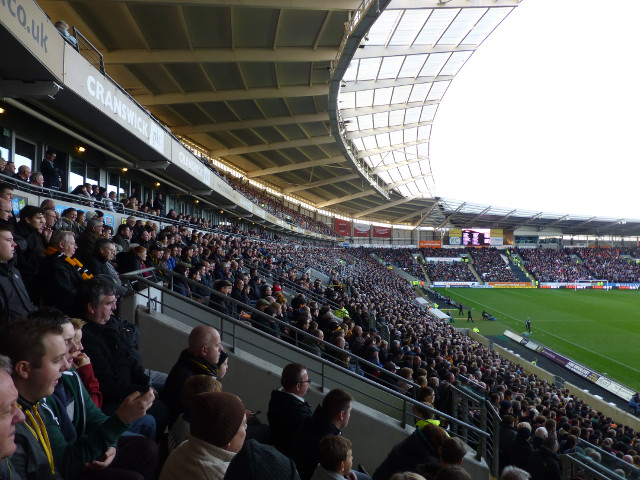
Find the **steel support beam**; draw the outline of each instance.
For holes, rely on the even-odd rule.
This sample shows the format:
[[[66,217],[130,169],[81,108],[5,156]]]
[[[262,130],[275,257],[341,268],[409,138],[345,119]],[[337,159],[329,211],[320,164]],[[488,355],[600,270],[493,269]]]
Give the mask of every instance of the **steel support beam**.
[[[341,93],[345,93],[376,89],[414,85],[419,84],[440,82],[443,81],[451,81],[454,77],[450,75],[444,75],[440,76],[433,76],[425,77],[393,79],[377,80],[368,80],[357,82],[346,82],[346,85],[341,88]]]
[[[465,206],[466,206],[466,202],[464,202],[458,206],[452,213],[445,217],[445,219],[439,224],[435,228],[436,230],[441,228],[445,225]]]
[[[348,161],[342,156],[335,156],[327,158],[303,162],[286,165],[255,170],[247,172],[245,176],[248,178],[254,178],[269,175],[310,168],[314,168],[314,167],[340,163],[345,163]]]
[[[374,207],[359,213],[358,215],[354,215],[353,219],[354,218],[360,218],[369,215],[378,211],[390,208],[413,200],[417,197],[409,196],[411,197],[406,197],[387,203]]]
[[[364,48],[359,48],[353,59],[375,58],[382,57],[432,54],[461,52],[474,51],[479,47],[476,45],[440,45],[428,46],[424,45],[416,46],[390,46],[366,45],[365,43]]]
[[[422,140],[393,145],[382,147],[375,149],[359,151],[357,153],[357,158],[365,158],[370,156],[388,152],[397,150],[430,142],[426,139]]]
[[[354,173],[354,174],[345,175],[340,177],[335,177],[314,182],[308,184],[289,187],[282,189],[282,194],[288,194],[301,191],[332,184],[338,183],[355,179],[359,178],[359,174]]]
[[[353,200],[361,198],[375,194],[377,192],[373,189],[369,189],[364,191],[342,197],[337,198],[327,201],[316,204],[316,208],[323,208],[328,206]]]
[[[244,0],[240,3],[236,0],[180,0],[181,6],[192,5],[200,5],[222,7],[250,7],[270,9],[291,9],[333,11],[340,11],[357,10],[361,4],[361,0],[324,0],[320,2],[316,0]],[[177,0],[127,0],[127,4],[131,5],[140,4],[154,4],[175,5]],[[74,3],[94,3],[96,0],[74,0]],[[105,3],[122,3],[122,0],[101,0]],[[68,0],[52,0],[65,4]]]
[[[291,86],[279,88],[268,88],[242,89],[180,93],[173,93],[153,95],[141,95],[135,96],[136,100],[143,105],[147,106],[210,102],[215,102],[269,98],[299,97],[314,96],[326,96],[330,88],[326,85],[314,85],[312,86]]]
[[[315,49],[308,47],[281,47],[276,49],[264,48],[229,49],[225,48],[181,49],[159,49],[155,50],[137,49],[131,49],[113,50],[103,55],[104,63],[108,65],[121,64],[166,64],[189,63],[220,63],[279,62],[283,63],[292,62],[327,62],[335,58],[335,49],[323,47]]]
[[[413,225],[414,229],[414,230],[424,223],[424,221],[428,218],[431,213],[438,205],[438,201],[434,199],[434,203],[427,209],[424,212],[421,216],[417,223]]]
[[[332,136],[323,136],[319,137],[314,137],[306,139],[302,139],[264,144],[239,147],[218,149],[209,151],[209,155],[213,157],[221,157],[266,151],[316,145],[331,143],[335,141]]]
[[[411,108],[415,108],[439,104],[441,100],[429,100],[422,102],[414,102],[383,105],[368,107],[345,109],[340,110],[340,115],[342,119],[346,119],[366,115],[399,110],[405,110]]]
[[[262,119],[242,120],[227,122],[177,126],[171,128],[172,133],[176,135],[184,135],[200,133],[206,133],[239,129],[257,128],[293,124],[298,124],[329,121],[329,117],[327,111],[314,114],[283,116]]]
[[[368,129],[347,132],[346,138],[353,140],[354,139],[386,133],[394,132],[403,130],[411,128],[417,128],[423,126],[427,126],[432,124],[432,121],[425,121],[423,122],[417,122],[391,126]]]

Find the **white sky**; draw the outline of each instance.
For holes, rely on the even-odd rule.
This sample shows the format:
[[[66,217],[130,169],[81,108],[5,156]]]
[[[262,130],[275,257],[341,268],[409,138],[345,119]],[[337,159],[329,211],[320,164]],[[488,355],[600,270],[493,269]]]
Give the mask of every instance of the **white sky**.
[[[637,24],[640,17],[640,0],[624,0],[612,3],[589,0],[524,0],[476,51],[451,84],[436,114],[431,137],[430,154],[437,196],[482,204],[539,211],[639,219],[637,182],[640,176],[638,144],[640,137],[640,64],[637,51]]]

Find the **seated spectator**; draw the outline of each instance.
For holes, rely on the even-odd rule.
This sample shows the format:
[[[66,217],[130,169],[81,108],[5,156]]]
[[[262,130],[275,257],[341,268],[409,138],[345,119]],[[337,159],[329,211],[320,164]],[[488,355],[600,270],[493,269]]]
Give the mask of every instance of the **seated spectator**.
[[[16,450],[15,440],[11,437],[15,434],[16,429],[15,425],[21,423],[25,420],[25,416],[17,404],[18,396],[18,392],[14,385],[12,378],[12,368],[10,359],[4,355],[0,355],[0,412],[4,412],[0,417],[0,430],[2,439],[0,442],[0,479],[5,480],[9,480],[13,477],[15,469],[11,462],[11,457]]]
[[[636,392],[631,398],[628,403],[629,407],[635,410],[634,414],[638,415],[640,412],[640,393]]]
[[[199,393],[222,392],[222,384],[212,376],[204,375],[195,375],[185,380],[181,393],[181,406],[184,411],[176,420],[169,431],[168,442],[169,451],[172,451],[186,440],[189,434],[191,417],[190,413],[192,409],[194,400]]]
[[[290,447],[291,457],[295,462],[302,480],[309,480],[319,461],[318,448],[321,439],[329,435],[341,435],[341,430],[347,426],[350,418],[353,398],[348,392],[340,389],[333,389],[325,397],[321,405],[317,407],[312,416],[307,418],[291,440]]]
[[[93,277],[93,276],[74,255],[76,248],[75,238],[72,232],[64,230],[58,230],[52,236],[49,246],[46,251],[46,256],[41,266],[39,274],[39,289],[44,305],[56,307],[65,312],[73,312],[76,306],[78,290],[83,282]]]
[[[139,436],[120,437],[129,428],[129,424],[143,417],[154,401],[154,394],[150,390],[145,393],[135,392],[128,396],[110,418],[103,414],[94,404],[71,363],[77,346],[74,342],[75,332],[73,324],[59,313],[52,311],[40,311],[30,317],[28,321],[43,322],[52,321],[61,324],[63,338],[67,349],[66,359],[70,368],[62,373],[62,377],[55,387],[52,396],[47,398],[44,420],[55,464],[64,478],[75,478],[82,476],[85,465],[89,464],[92,468],[101,472],[100,478],[127,479],[138,479],[151,480],[155,472],[157,461],[157,447],[153,441]],[[119,456],[115,456],[117,443]]]
[[[285,456],[273,447],[251,439],[246,441],[242,449],[234,456],[227,469],[223,480],[300,480],[295,463],[289,458]]]
[[[77,258],[86,265],[90,260],[94,251],[96,242],[102,235],[104,224],[102,219],[94,217],[87,224],[87,226],[83,233],[78,237],[77,242],[78,248],[76,254]]]
[[[530,480],[531,477],[529,473],[517,467],[513,466],[507,466],[502,472],[501,477],[500,475],[500,480]]]
[[[94,252],[87,265],[88,268],[93,275],[107,281],[114,283],[117,296],[124,296],[128,294],[130,290],[122,285],[122,282],[115,268],[111,262],[115,259],[116,253],[116,247],[115,243],[108,239],[104,238],[99,238],[94,245]]]
[[[558,443],[555,437],[549,436],[544,439],[543,444],[531,454],[528,470],[532,476],[532,480],[561,480],[561,470],[560,463],[557,457],[556,453],[558,449]]]
[[[281,376],[281,387],[272,391],[267,414],[274,446],[284,453],[288,454],[290,440],[306,419],[313,415],[312,406],[303,399],[308,390],[310,382],[308,373],[305,366],[301,364],[293,363],[284,367]]]
[[[32,303],[22,279],[20,272],[15,266],[14,249],[16,245],[13,239],[13,227],[5,223],[0,223],[0,325],[12,322],[20,318],[24,317],[30,312],[34,311],[38,308]]]
[[[45,226],[44,213],[42,209],[35,206],[27,205],[20,210],[20,220],[16,225],[14,233],[14,239],[19,248],[17,254],[17,266],[20,271],[23,280],[28,292],[32,299],[38,298],[38,273],[42,262],[45,256],[45,248],[41,235]]]
[[[72,364],[80,378],[92,401],[98,408],[102,408],[102,395],[99,387],[99,383],[95,377],[90,359],[83,351],[84,347],[82,343],[82,327],[87,323],[79,318],[72,318],[71,321],[74,327],[75,334],[72,340],[76,350],[72,352]]]
[[[111,314],[117,308],[114,286],[99,279],[92,279],[84,283],[78,298],[78,310],[82,319],[88,321],[83,330],[85,351],[92,361],[95,373],[100,385],[104,403],[103,408],[106,414],[111,414],[125,398],[135,391],[147,391],[151,385],[152,379],[143,366],[136,348],[139,334],[130,324]],[[158,434],[163,433],[168,421],[168,410],[162,401],[157,398],[148,413],[155,418]]]
[[[16,451],[11,459],[15,474],[24,480],[62,479],[61,473],[54,463],[49,440],[41,419],[46,416],[41,401],[46,397],[52,394],[62,372],[67,370],[69,365],[66,359],[66,346],[63,338],[61,324],[53,322],[37,322],[21,320],[3,327],[0,333],[0,354],[8,356],[13,364],[12,377],[19,394],[18,405],[27,417],[25,422],[16,425],[15,435]]]
[[[171,425],[183,410],[180,400],[181,391],[186,380],[195,375],[205,375],[217,378],[218,371],[216,367],[223,349],[218,331],[212,327],[198,324],[190,333],[188,341],[188,346],[180,355],[176,363],[172,368],[167,378],[162,396],[169,409],[169,421]]]
[[[44,177],[42,173],[40,172],[33,172],[30,176],[28,181],[32,186],[39,187],[43,187],[44,185]]]
[[[354,478],[350,476],[353,460],[351,443],[347,438],[337,435],[325,436],[320,442],[319,449],[319,462],[310,480],[340,480],[344,478]]]
[[[437,470],[440,462],[439,451],[441,446],[448,436],[445,430],[439,427],[432,425],[426,425],[420,429],[416,429],[414,433],[401,442],[394,446],[388,456],[376,470],[373,475],[373,480],[389,480],[394,473],[405,471],[416,471],[419,465],[424,470],[432,471]]]
[[[528,470],[529,466],[529,460],[532,454],[533,449],[529,440],[531,433],[531,427],[529,423],[523,422],[520,422],[517,427],[516,437],[512,444],[507,446],[507,457],[506,461],[507,465],[513,465],[519,468]]]
[[[64,20],[58,20],[55,24],[56,28],[62,37],[70,44],[75,47],[77,47],[77,39],[68,32],[69,26]],[[55,153],[53,157],[55,160]]]

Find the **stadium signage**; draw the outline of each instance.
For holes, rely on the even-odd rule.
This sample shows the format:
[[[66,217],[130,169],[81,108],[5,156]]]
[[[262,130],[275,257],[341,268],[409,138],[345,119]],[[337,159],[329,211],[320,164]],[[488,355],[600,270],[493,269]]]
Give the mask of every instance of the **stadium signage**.
[[[436,287],[471,287],[478,286],[478,282],[435,282],[432,284]]]
[[[0,23],[16,38],[42,63],[59,79],[62,79],[63,71],[63,54],[66,44],[52,23],[36,3],[31,0],[0,0]]]
[[[633,396],[634,391],[598,373],[593,370],[562,355],[527,339],[506,329],[504,335],[519,343],[525,347],[536,352],[577,375],[597,385],[627,402]]]

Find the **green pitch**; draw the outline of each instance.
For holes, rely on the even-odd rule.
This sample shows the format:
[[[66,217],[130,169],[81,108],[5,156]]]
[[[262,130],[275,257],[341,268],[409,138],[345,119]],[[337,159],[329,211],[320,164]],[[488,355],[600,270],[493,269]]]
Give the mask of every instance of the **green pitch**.
[[[527,316],[531,319],[531,339],[577,361],[634,389],[640,390],[640,363],[638,353],[640,346],[640,291],[628,291],[513,289],[501,289],[437,288],[440,293],[460,302],[466,307],[473,307],[472,315],[482,335],[499,335],[507,328],[519,334],[525,333],[525,323]],[[462,316],[458,316],[457,310],[452,311],[456,326],[467,327],[467,308]],[[497,318],[498,322],[482,321],[483,308]]]

